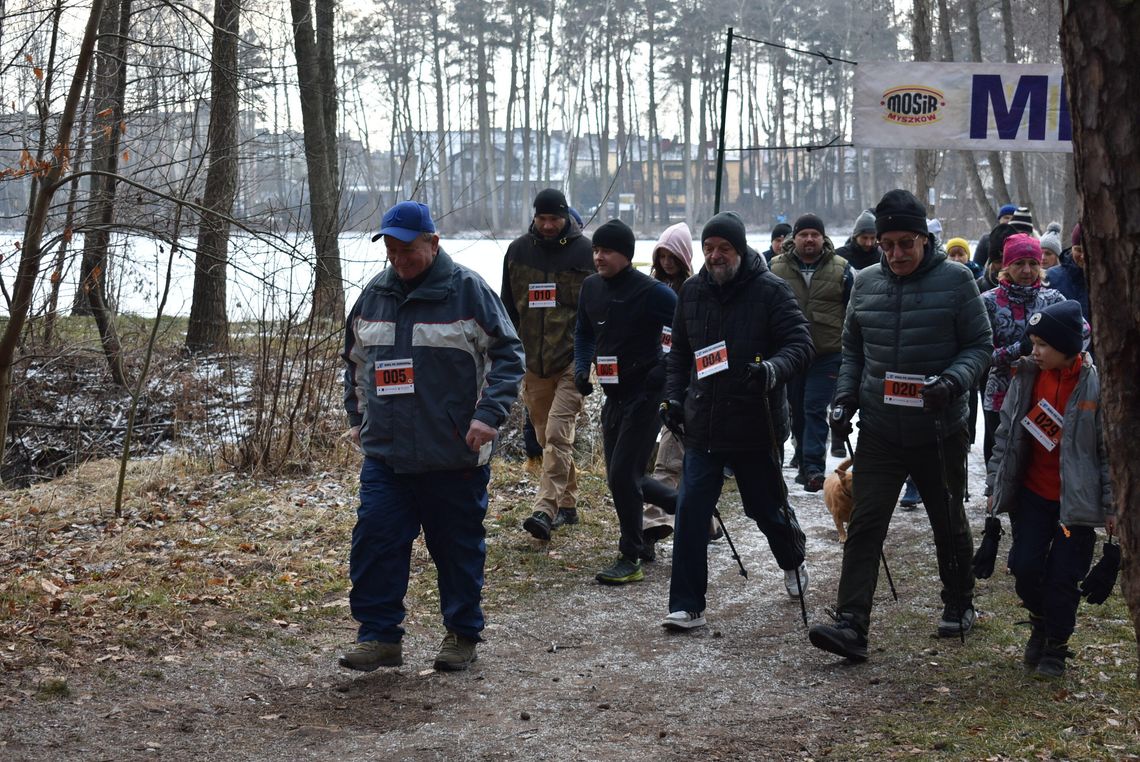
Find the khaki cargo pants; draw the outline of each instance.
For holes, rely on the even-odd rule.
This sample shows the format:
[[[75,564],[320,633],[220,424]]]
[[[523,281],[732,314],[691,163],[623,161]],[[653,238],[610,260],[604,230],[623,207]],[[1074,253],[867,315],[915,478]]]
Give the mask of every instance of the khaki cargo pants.
[[[583,398],[573,385],[573,365],[560,374],[543,378],[529,371],[524,375],[523,398],[533,424],[538,442],[543,448],[541,480],[534,510],[544,512],[553,519],[559,508],[575,508],[578,493],[576,469],[573,458],[576,419],[584,407]]]

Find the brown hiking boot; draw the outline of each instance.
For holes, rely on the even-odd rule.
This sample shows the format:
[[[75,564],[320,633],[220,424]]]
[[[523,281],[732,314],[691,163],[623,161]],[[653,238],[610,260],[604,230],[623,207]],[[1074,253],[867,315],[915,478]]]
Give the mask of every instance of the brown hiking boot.
[[[372,671],[383,666],[402,666],[402,646],[400,642],[392,643],[376,641],[363,641],[356,644],[339,657],[338,661],[341,666],[351,669],[362,671]]]
[[[433,665],[436,671],[459,671],[466,670],[472,662],[476,661],[477,657],[476,650],[477,641],[449,631],[444,638]]]

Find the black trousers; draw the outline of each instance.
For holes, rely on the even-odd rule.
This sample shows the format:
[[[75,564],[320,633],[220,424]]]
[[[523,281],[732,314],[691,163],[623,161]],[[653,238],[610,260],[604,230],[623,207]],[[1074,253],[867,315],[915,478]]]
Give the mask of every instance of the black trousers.
[[[968,431],[964,428],[943,440],[944,465],[950,493],[950,504],[948,509],[937,443],[917,447],[899,447],[863,428],[860,433],[853,466],[855,502],[844,551],[838,594],[837,611],[852,614],[855,625],[865,633],[869,627],[872,604],[879,573],[880,555],[900,490],[908,474],[912,476],[920,492],[934,536],[939,572],[942,583],[941,598],[945,604],[954,603],[954,594],[958,596],[958,605],[971,605],[974,587],[972,565],[973,543],[962,500],[966,481],[965,456],[968,449]]]
[[[636,561],[643,547],[642,522],[643,504],[648,501],[671,513],[675,512],[677,491],[647,475],[648,464],[661,424],[658,416],[659,394],[650,395],[643,390],[624,397],[607,396],[602,412],[602,431],[608,485],[612,495],[620,528],[619,552],[627,558]]]

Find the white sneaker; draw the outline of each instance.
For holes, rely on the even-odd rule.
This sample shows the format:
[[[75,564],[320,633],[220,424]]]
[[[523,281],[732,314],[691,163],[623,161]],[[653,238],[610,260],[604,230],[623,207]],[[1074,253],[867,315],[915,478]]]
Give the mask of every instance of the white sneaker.
[[[702,612],[697,612],[675,611],[668,614],[662,621],[660,625],[670,630],[681,631],[685,631],[704,626],[707,622]]]
[[[809,577],[805,561],[798,569],[798,582],[797,579],[797,570],[784,570],[784,582],[788,595],[794,599],[800,599],[808,589]]]

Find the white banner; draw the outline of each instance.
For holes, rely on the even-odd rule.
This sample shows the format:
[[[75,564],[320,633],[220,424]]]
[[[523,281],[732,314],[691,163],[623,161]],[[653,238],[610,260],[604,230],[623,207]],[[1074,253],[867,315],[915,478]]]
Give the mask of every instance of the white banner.
[[[1072,127],[1061,65],[921,62],[872,62],[858,64],[855,74],[853,125],[853,142],[859,147],[1072,152]]]

